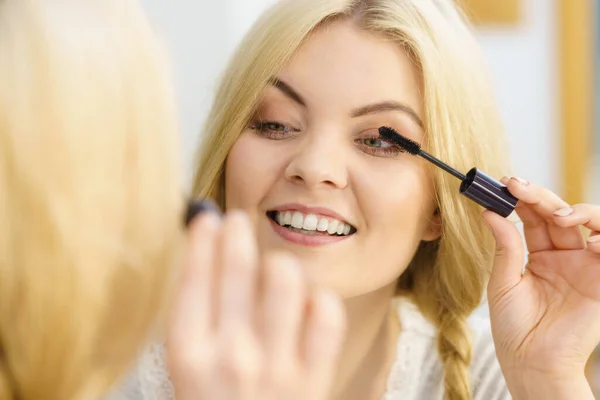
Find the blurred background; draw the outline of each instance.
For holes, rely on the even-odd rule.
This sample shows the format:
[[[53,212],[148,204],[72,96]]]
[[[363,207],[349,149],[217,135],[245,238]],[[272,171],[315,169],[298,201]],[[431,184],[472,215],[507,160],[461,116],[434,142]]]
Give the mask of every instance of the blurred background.
[[[600,20],[600,13],[595,0],[460,0],[475,24],[477,37],[488,59],[495,83],[496,92],[510,141],[513,173],[554,190],[570,203],[587,202],[600,203],[600,103],[595,100],[600,94],[598,61],[600,57],[600,40],[597,27]],[[229,0],[196,2],[185,1],[141,0],[157,27],[165,38],[173,61],[184,139],[185,168],[191,176],[193,155],[218,77],[236,45],[258,15],[276,0]],[[588,373],[600,396],[600,354],[590,362]]]

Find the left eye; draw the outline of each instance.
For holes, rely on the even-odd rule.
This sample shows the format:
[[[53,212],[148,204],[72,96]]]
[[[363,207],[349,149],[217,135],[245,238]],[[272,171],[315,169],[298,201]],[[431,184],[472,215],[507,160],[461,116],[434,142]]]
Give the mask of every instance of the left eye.
[[[400,148],[395,145],[384,140],[376,134],[370,135],[360,138],[356,138],[355,142],[361,150],[368,154],[375,156],[384,157],[394,157],[403,152]]]
[[[267,130],[277,132],[291,131],[292,129],[280,123],[276,122],[265,122],[261,124],[260,123],[260,128],[264,130]]]
[[[257,134],[266,138],[274,140],[279,140],[287,138],[292,137],[300,131],[292,127],[276,121],[259,121],[250,125],[250,129],[254,130]]]
[[[363,144],[369,147],[376,148],[386,148],[393,147],[393,145],[378,138],[372,137],[368,138],[360,139],[360,140]]]

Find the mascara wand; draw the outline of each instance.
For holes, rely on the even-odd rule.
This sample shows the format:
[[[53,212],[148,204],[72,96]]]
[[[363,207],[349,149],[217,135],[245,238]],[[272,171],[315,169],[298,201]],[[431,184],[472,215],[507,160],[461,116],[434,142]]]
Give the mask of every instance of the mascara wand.
[[[395,145],[409,153],[423,158],[461,180],[460,193],[474,201],[478,204],[504,217],[508,217],[514,210],[519,201],[510,193],[505,185],[475,168],[472,168],[466,175],[455,169],[421,149],[421,145],[401,135],[391,127],[379,127],[379,133],[381,138]]]

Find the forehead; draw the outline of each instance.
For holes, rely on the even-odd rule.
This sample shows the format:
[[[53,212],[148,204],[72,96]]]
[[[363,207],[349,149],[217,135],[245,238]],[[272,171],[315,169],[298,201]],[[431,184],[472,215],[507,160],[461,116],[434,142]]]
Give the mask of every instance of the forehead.
[[[337,104],[347,109],[363,106],[365,104],[391,100],[406,103],[422,116],[422,109],[418,73],[413,63],[404,49],[392,40],[365,31],[359,28],[349,19],[331,23],[314,32],[302,46],[279,76],[299,91],[306,98],[309,108],[311,103],[328,104]]]

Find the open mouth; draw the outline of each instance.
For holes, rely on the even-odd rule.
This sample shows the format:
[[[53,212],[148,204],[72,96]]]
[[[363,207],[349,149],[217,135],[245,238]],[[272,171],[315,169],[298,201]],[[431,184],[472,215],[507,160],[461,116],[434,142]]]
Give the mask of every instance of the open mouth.
[[[336,236],[336,237],[353,235],[358,230],[347,222],[323,216],[312,214],[304,214],[298,211],[269,211],[265,214],[278,225],[295,232],[306,235],[323,236]]]

